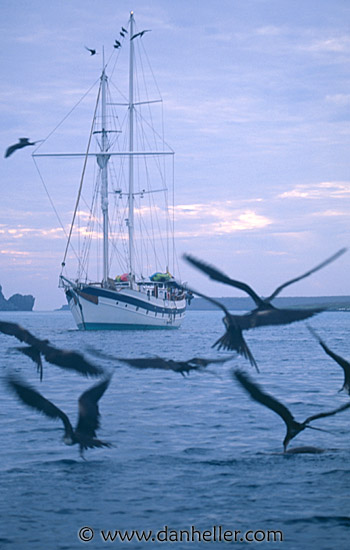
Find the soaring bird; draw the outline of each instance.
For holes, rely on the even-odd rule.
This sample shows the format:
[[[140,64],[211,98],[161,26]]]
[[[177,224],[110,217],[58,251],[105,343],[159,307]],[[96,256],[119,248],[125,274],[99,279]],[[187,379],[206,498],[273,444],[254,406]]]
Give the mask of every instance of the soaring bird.
[[[91,57],[92,56],[96,54],[96,50],[95,49],[91,49],[85,46],[85,49],[90,52]]]
[[[243,336],[242,330],[237,321],[239,316],[230,314],[226,307],[219,301],[205,295],[196,290],[194,290],[186,285],[185,286],[174,282],[173,284],[179,288],[184,289],[193,294],[201,297],[213,304],[222,310],[225,314],[223,321],[226,331],[223,336],[218,339],[211,347],[218,347],[218,350],[222,349],[225,350],[235,351],[240,355],[248,359],[251,365],[255,367],[258,372],[259,372],[258,366]]]
[[[346,252],[347,248],[343,248],[335,254],[312,269],[302,275],[292,279],[281,285],[267,298],[261,298],[248,284],[230,278],[213,266],[206,263],[189,255],[184,255],[184,258],[191,264],[207,274],[212,279],[242,290],[248,294],[254,301],[257,307],[247,314],[240,316],[236,316],[237,323],[242,330],[246,330],[261,326],[287,324],[308,318],[323,311],[323,308],[288,309],[277,308],[270,303],[285,287],[306,277],[324,267]]]
[[[339,392],[345,390],[350,396],[350,362],[346,360],[342,357],[332,351],[324,342],[315,331],[312,327],[308,326],[308,328],[312,335],[314,336],[326,353],[328,355],[339,364],[342,368],[344,372],[344,382],[342,387]]]
[[[283,441],[283,447],[285,452],[290,441],[306,428],[308,428],[320,431],[326,431],[309,425],[310,422],[317,419],[334,415],[349,408],[350,408],[350,401],[338,408],[328,412],[319,413],[311,416],[301,423],[296,421],[293,416],[287,408],[275,398],[266,393],[243,372],[237,370],[233,372],[233,376],[254,400],[258,402],[272,410],[280,416],[286,424],[287,430],[286,435]]]
[[[145,29],[147,30],[144,30],[133,35],[130,40],[132,40],[139,36],[141,37],[145,34],[144,33],[152,31],[148,29],[149,30]]]
[[[156,357],[142,358],[116,358],[117,360],[125,363],[132,367],[140,369],[146,369],[148,368],[166,370],[171,370],[175,372],[179,372],[182,376],[188,375],[191,370],[201,370],[211,363],[223,363],[229,361],[232,357],[221,358],[217,359],[210,359],[195,357],[186,361],[177,361],[169,359],[165,359],[157,356]]]
[[[108,387],[110,382],[110,377],[106,378],[87,390],[80,396],[78,401],[79,409],[79,415],[75,430],[73,427],[67,415],[50,401],[44,397],[32,387],[17,376],[11,374],[7,378],[8,385],[16,394],[22,402],[53,419],[61,419],[63,423],[65,432],[63,440],[66,445],[71,445],[78,444],[82,459],[84,450],[97,447],[111,447],[110,443],[102,441],[96,438],[96,430],[100,427],[98,402]]]
[[[0,331],[4,334],[13,336],[28,346],[15,348],[30,357],[37,365],[37,369],[40,374],[40,380],[42,380],[43,374],[42,356],[50,363],[65,369],[77,371],[84,376],[97,376],[104,375],[105,371],[101,368],[91,363],[81,354],[77,352],[69,350],[59,349],[51,345],[49,341],[39,339],[24,328],[16,323],[10,322],[0,321]]]
[[[31,142],[30,143],[29,138],[19,138],[19,142],[8,147],[5,153],[4,157],[7,158],[13,154],[16,150],[29,146],[33,146],[37,143],[42,140]]]

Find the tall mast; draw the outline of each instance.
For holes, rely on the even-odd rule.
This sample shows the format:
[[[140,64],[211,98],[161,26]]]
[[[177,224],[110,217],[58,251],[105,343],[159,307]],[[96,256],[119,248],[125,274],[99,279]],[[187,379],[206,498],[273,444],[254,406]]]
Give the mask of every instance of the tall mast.
[[[134,43],[131,39],[133,36],[133,25],[134,27],[133,11],[130,14],[130,42],[129,75],[129,153],[129,201],[128,224],[129,246],[129,263],[130,283],[132,288],[133,286],[135,276],[134,273],[134,168],[133,149],[134,145],[133,136],[134,101],[133,96],[134,89],[133,80]]]
[[[101,169],[101,206],[103,218],[103,286],[108,286],[108,281],[109,270],[108,267],[108,176],[107,167],[109,156],[107,155],[99,155],[97,159],[98,164]],[[107,77],[105,73],[105,68],[104,66],[101,78],[101,121],[102,125],[101,132],[102,137],[101,142],[101,152],[106,153],[108,149],[108,144],[106,126],[106,91]]]

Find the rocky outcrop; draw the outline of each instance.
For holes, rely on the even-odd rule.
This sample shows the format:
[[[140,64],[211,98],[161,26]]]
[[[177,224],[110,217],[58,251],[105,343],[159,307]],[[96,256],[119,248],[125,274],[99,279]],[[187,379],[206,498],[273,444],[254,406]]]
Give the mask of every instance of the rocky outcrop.
[[[2,288],[0,284],[0,311],[32,311],[34,305],[35,299],[32,295],[27,295],[15,294],[6,300],[2,292]]]

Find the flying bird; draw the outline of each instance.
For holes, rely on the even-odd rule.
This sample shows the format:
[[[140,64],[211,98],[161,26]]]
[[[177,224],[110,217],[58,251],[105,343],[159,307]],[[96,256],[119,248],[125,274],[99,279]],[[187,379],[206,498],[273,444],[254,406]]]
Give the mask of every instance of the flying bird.
[[[237,321],[238,316],[230,314],[226,307],[221,302],[203,294],[198,291],[175,282],[173,284],[179,288],[184,289],[193,294],[201,297],[218,307],[224,312],[223,322],[226,329],[226,331],[223,336],[218,339],[212,346],[213,347],[217,346],[218,350],[226,350],[235,351],[240,355],[249,360],[250,364],[256,368],[257,372],[259,372],[258,365],[243,336],[242,330]]]
[[[96,376],[105,375],[105,371],[101,368],[91,363],[81,354],[77,352],[69,350],[61,349],[52,346],[48,340],[43,340],[36,337],[27,330],[17,323],[0,321],[0,332],[7,335],[13,336],[28,346],[15,348],[19,351],[30,357],[37,365],[37,369],[40,375],[40,380],[42,380],[43,374],[42,356],[50,363],[68,370],[73,370],[85,376]]]
[[[7,158],[13,154],[16,150],[29,146],[33,146],[43,140],[39,140],[34,142],[30,142],[28,138],[19,138],[19,142],[8,147],[5,153],[4,157]]]
[[[92,56],[96,54],[96,50],[95,49],[91,49],[85,46],[85,49],[90,52],[91,57]]]
[[[278,400],[266,393],[245,374],[241,371],[237,370],[233,372],[233,376],[253,399],[275,412],[282,418],[286,425],[287,430],[283,443],[284,452],[287,452],[287,447],[290,441],[306,428],[308,428],[320,431],[327,431],[322,429],[309,426],[310,422],[317,419],[331,416],[350,408],[350,401],[338,408],[328,412],[318,413],[307,418],[301,423],[296,421],[290,411],[281,403]]]
[[[117,360],[125,363],[132,367],[140,369],[146,369],[148,368],[166,370],[171,370],[175,372],[179,372],[182,376],[189,375],[191,370],[201,370],[211,363],[223,363],[229,361],[232,357],[221,358],[217,359],[210,359],[195,357],[186,361],[177,361],[169,359],[165,359],[157,356],[154,357],[144,358],[116,358]]]
[[[332,351],[324,342],[318,335],[312,327],[308,325],[308,328],[311,333],[319,343],[326,353],[328,355],[337,362],[339,366],[343,368],[344,374],[344,382],[342,387],[339,392],[345,390],[350,396],[350,362],[346,360],[342,357]]]
[[[148,29],[144,30],[133,35],[130,40],[132,40],[139,36],[141,37],[145,34],[144,33],[152,31],[150,30],[146,30]]]
[[[111,447],[110,443],[102,441],[96,438],[96,431],[100,426],[100,415],[98,406],[98,402],[108,387],[110,382],[110,377],[106,378],[87,390],[78,399],[79,413],[78,420],[75,429],[74,429],[67,415],[50,401],[43,396],[35,389],[15,375],[12,374],[7,377],[7,383],[9,387],[23,403],[53,419],[61,419],[63,423],[65,432],[63,440],[66,445],[74,445],[78,443],[81,457],[84,458],[83,452],[89,448],[102,447]]]
[[[324,267],[346,252],[347,248],[343,248],[335,254],[314,268],[308,271],[302,275],[292,279],[281,285],[267,298],[262,298],[246,283],[232,279],[216,268],[190,255],[184,255],[184,258],[195,267],[204,272],[212,279],[242,290],[250,296],[256,304],[256,308],[250,312],[241,316],[236,316],[237,323],[242,330],[246,330],[261,326],[287,324],[306,319],[325,310],[321,308],[288,309],[277,308],[270,303],[283,289],[293,283],[305,278]]]

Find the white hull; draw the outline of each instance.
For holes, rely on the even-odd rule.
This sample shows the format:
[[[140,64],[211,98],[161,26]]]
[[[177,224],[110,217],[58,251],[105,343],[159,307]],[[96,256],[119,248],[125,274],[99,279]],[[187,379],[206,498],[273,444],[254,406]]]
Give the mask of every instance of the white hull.
[[[80,330],[114,330],[137,329],[170,329],[179,327],[185,315],[186,302],[185,298],[174,300],[156,297],[130,288],[123,288],[119,290],[102,289],[96,286],[78,287],[66,287],[66,295],[72,314],[77,325]]]

